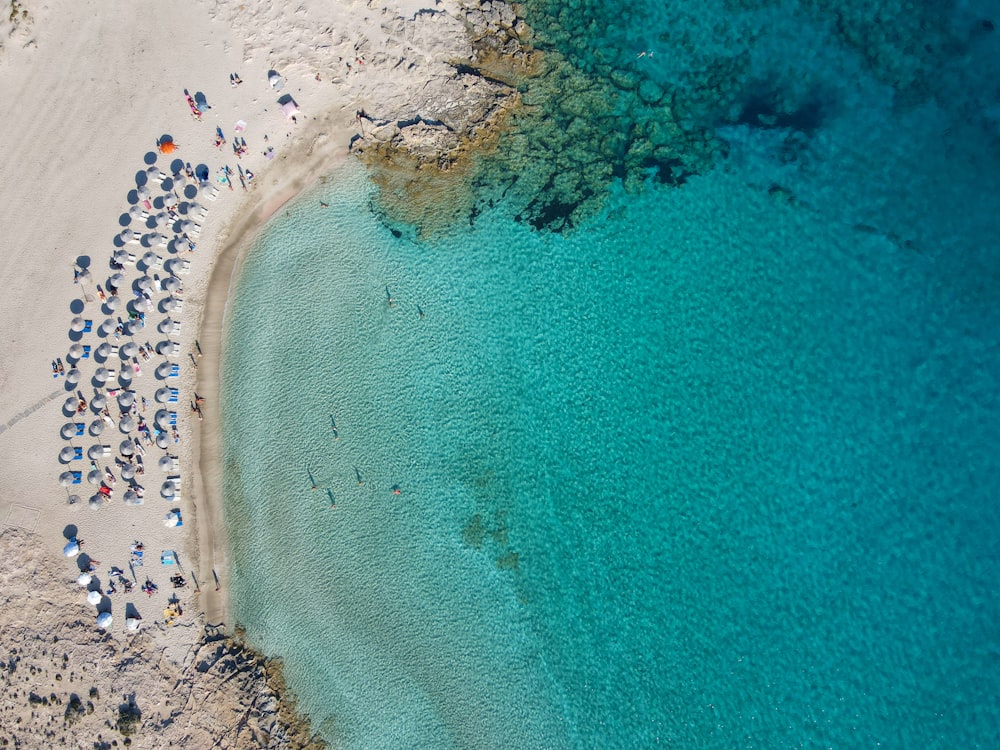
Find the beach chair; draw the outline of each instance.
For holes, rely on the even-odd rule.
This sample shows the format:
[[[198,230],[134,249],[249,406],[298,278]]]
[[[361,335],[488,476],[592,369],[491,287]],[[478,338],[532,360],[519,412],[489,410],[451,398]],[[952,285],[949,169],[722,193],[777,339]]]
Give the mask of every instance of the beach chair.
[[[82,480],[82,472],[78,471],[71,472],[72,476],[72,484],[81,484]]]
[[[170,391],[168,399],[168,403],[178,403],[179,399],[179,390],[173,387]]]
[[[173,363],[169,372],[168,377],[171,378],[178,378],[180,375],[180,364]]]
[[[108,368],[106,368],[108,375],[108,381],[112,381],[117,378],[118,374],[117,370]]]
[[[127,242],[131,244],[140,244],[142,235],[136,231],[132,231],[130,235],[126,233],[126,237],[128,237]],[[134,255],[130,255],[131,263],[135,263]]]
[[[183,308],[184,300],[180,298],[175,297],[176,304],[174,308],[171,312],[173,313],[177,313],[181,312]]]
[[[115,357],[119,357],[119,346],[113,344],[110,348],[110,352],[109,359]]]
[[[86,427],[84,423],[74,423],[76,428],[76,436],[84,436]]]
[[[205,197],[211,201],[216,201],[219,194],[219,188],[213,185],[212,185],[204,189]]]
[[[137,260],[136,255],[128,252],[126,260],[126,265],[135,265]],[[137,232],[136,235],[142,237]]]
[[[180,334],[182,325],[180,321],[173,321],[170,330],[170,334]]]
[[[89,359],[91,354],[91,345],[83,345],[83,353],[81,359]],[[85,330],[90,331],[89,324],[88,326]]]
[[[176,553],[172,550],[164,550],[161,554],[161,564],[166,565],[176,565]]]
[[[102,457],[109,457],[112,455],[111,446],[109,445],[102,445]]]
[[[177,412],[169,412],[169,423],[172,427],[177,425]]]
[[[74,447],[73,449],[74,451],[73,460],[81,460],[83,456],[83,451],[82,447]]]
[[[87,333],[92,332],[92,320],[85,320],[84,323],[83,333]]]
[[[185,274],[189,273],[190,269],[190,261],[186,260],[182,260],[177,264],[175,266],[176,270],[175,272],[179,274]]]

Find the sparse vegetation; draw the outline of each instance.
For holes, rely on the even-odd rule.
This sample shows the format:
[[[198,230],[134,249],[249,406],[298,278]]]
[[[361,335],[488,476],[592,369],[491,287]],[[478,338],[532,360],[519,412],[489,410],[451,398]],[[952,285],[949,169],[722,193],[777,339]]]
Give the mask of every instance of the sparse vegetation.
[[[117,726],[118,731],[125,737],[135,734],[141,722],[141,712],[138,707],[134,702],[130,701],[129,703],[120,705]]]

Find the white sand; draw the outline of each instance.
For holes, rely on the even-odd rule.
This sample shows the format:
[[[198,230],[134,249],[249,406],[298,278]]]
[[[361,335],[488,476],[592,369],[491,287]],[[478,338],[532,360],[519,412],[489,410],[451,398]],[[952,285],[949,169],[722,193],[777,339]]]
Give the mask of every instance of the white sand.
[[[311,0],[286,6],[261,0],[242,3],[199,1],[104,3],[91,0],[22,1],[16,7],[29,15],[0,21],[0,99],[5,103],[0,132],[0,395],[0,527],[23,528],[77,601],[69,619],[93,623],[96,613],[76,584],[79,561],[61,556],[68,526],[74,525],[87,553],[100,562],[95,573],[105,589],[111,565],[128,570],[130,544],[139,539],[145,546],[145,565],[135,569],[138,586],[149,576],[160,588],[151,598],[137,590],[108,596],[114,621],[108,632],[117,642],[136,637],[125,630],[125,603],[132,603],[143,617],[143,631],[171,661],[181,665],[207,622],[231,626],[226,605],[226,545],[219,505],[217,377],[222,315],[233,262],[261,223],[277,208],[345,156],[350,138],[358,133],[354,112],[361,108],[384,119],[419,115],[459,121],[470,108],[448,62],[471,56],[456,5],[387,0],[384,4]],[[110,444],[113,454],[98,463],[117,472],[114,459],[125,436],[117,429],[67,442],[59,435],[65,417],[66,377],[53,378],[50,363],[59,357],[69,372],[70,321],[77,315],[93,321],[94,331],[79,338],[95,352],[104,339],[95,332],[105,318],[96,290],[114,272],[109,265],[137,177],[160,135],[170,133],[180,150],[155,162],[167,174],[174,159],[209,166],[213,184],[219,167],[231,166],[236,190],[222,188],[215,202],[200,193],[196,200],[209,209],[194,253],[175,256],[164,247],[125,246],[139,258],[150,248],[166,260],[179,257],[192,263],[183,280],[183,311],[170,316],[181,322],[178,380],[162,382],[153,373],[164,357],[143,361],[130,389],[150,403],[143,415],[152,428],[155,390],[165,385],[179,388],[178,425],[181,440],[165,452],[179,457],[179,471],[163,472],[157,465],[165,450],[146,447],[143,506],[129,508],[121,501],[127,483],[118,476],[111,501],[98,511],[86,507],[97,486],[87,483],[90,461],[59,462],[62,447]],[[175,592],[167,579],[175,570],[160,565],[160,551],[175,549],[190,586]],[[84,472],[83,484],[68,488],[84,502],[72,508],[57,477],[68,468]],[[90,380],[99,365],[94,354],[78,363],[82,376],[78,388],[90,402],[95,392]],[[166,338],[155,329],[166,314],[152,312],[135,342],[156,344]],[[162,627],[167,599],[176,593],[184,610],[179,627]],[[117,317],[128,319],[124,307],[142,270],[128,264]],[[173,504],[159,496],[167,474],[182,476],[181,501]],[[205,93],[210,107],[195,121],[184,98],[183,90]],[[231,149],[237,120],[245,120],[249,154],[238,160]],[[285,118],[276,100],[285,93],[293,96],[301,111],[296,125]],[[203,424],[189,411],[196,387],[206,399]],[[181,510],[185,525],[167,529],[162,518],[174,506]],[[237,164],[256,173],[248,193],[238,185]],[[284,90],[274,92],[266,77],[272,67],[284,77]],[[74,262],[91,270],[91,281],[74,285]],[[220,150],[212,144],[217,125],[229,141]],[[108,405],[117,428],[119,410],[112,400]],[[219,574],[223,595],[217,595],[212,569]],[[231,87],[229,73],[238,73],[244,83]],[[263,157],[267,145],[276,149],[273,161]],[[156,305],[168,295],[153,291]],[[153,198],[165,194],[154,182]],[[165,279],[163,267],[149,272]],[[88,408],[86,424],[98,416]],[[436,12],[417,14],[425,4]],[[198,337],[204,357],[195,356]]]

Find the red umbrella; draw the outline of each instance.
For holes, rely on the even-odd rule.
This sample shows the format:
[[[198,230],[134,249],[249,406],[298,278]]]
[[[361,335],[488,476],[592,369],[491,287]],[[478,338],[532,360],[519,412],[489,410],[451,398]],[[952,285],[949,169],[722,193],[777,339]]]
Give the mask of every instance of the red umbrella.
[[[158,143],[158,148],[161,153],[166,154],[173,153],[178,147],[173,141],[165,140]]]

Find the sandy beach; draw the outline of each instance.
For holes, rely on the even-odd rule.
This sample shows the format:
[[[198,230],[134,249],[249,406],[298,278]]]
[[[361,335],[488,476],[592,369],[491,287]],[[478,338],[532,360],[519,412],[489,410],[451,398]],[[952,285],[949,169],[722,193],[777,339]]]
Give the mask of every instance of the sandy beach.
[[[461,132],[496,92],[478,78],[457,75],[451,62],[474,57],[459,5],[423,15],[421,2],[379,5],[307,3],[293,8],[189,0],[169,5],[146,2],[108,8],[96,2],[16,3],[0,26],[0,93],[10,104],[3,118],[1,212],[0,385],[0,450],[6,456],[0,478],[0,531],[6,580],[18,589],[7,599],[20,605],[2,621],[5,648],[16,649],[31,639],[32,627],[48,636],[74,629],[105,648],[109,659],[148,652],[196,686],[195,654],[212,639],[234,631],[227,607],[227,555],[221,493],[218,381],[227,295],[241,256],[268,216],[343,160],[367,124],[380,126],[381,138],[431,144],[443,132]],[[140,747],[161,746],[177,724],[167,688],[148,685],[137,699],[144,718],[131,744]],[[42,706],[10,691],[0,709],[0,726],[22,725],[21,746],[43,746],[24,722]],[[237,730],[221,746],[272,746],[283,712],[273,709],[265,738]],[[98,692],[119,693],[120,670],[101,673],[99,658],[88,676]],[[31,694],[59,696],[59,678],[40,669]],[[111,720],[99,710],[67,734],[70,745],[92,743],[78,728]],[[32,621],[33,597],[47,602],[44,620]],[[74,539],[83,541],[79,555],[65,556],[62,548]],[[110,625],[95,627],[98,614],[111,614]],[[34,575],[25,578],[22,561],[31,559]],[[185,585],[174,589],[169,578],[179,573]],[[419,125],[432,117],[449,127]],[[181,525],[165,523],[176,510]],[[417,127],[396,127],[406,117]],[[83,424],[80,435],[65,425]]]

